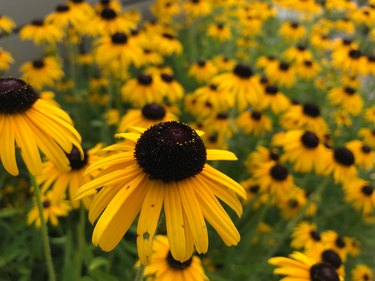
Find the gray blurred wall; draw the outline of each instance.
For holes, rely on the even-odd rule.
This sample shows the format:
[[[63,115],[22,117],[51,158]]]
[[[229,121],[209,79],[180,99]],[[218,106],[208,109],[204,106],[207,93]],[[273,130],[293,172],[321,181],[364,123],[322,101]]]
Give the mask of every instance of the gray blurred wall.
[[[18,27],[28,23],[37,18],[43,17],[50,12],[59,4],[67,2],[67,0],[0,0],[0,14],[11,17],[16,23]],[[4,38],[0,38],[0,46],[11,53],[15,59],[15,63],[11,67],[10,71],[6,73],[6,76],[19,76],[19,72],[18,69],[20,65],[29,60],[37,59],[41,54],[40,49],[31,42],[29,41],[22,41],[18,39],[17,35],[11,35]],[[128,2],[123,0],[125,9],[140,9],[145,18],[150,18],[149,5],[154,1],[148,0],[138,0]],[[100,0],[90,0],[89,3],[96,3]]]

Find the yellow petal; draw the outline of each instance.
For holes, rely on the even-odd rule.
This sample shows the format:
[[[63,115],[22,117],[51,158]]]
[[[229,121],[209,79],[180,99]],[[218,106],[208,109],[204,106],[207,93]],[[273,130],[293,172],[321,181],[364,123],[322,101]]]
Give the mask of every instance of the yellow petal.
[[[238,159],[235,154],[229,151],[223,150],[211,149],[207,149],[207,160],[227,160],[231,161],[234,160],[238,160]]]

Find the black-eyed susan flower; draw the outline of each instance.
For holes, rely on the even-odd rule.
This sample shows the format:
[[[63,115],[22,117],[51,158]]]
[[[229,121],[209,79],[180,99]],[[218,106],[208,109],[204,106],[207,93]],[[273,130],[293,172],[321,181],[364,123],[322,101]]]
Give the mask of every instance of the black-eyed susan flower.
[[[152,103],[147,104],[140,109],[130,109],[122,118],[119,125],[118,130],[120,132],[124,132],[127,128],[132,127],[137,127],[148,128],[153,125],[159,122],[164,122],[169,121],[178,120],[177,116],[167,110],[167,108],[160,104]]]
[[[259,68],[264,69],[269,67],[273,67],[277,66],[278,62],[277,58],[276,57],[272,55],[267,55],[269,56],[261,56],[257,59],[256,63],[256,67]]]
[[[300,62],[307,60],[311,60],[312,58],[312,54],[310,50],[304,45],[297,45],[294,47],[292,47],[286,50],[284,53],[285,58],[289,61],[293,61]]]
[[[60,169],[51,161],[47,161],[43,163],[43,172],[37,177],[37,181],[40,186],[42,191],[52,190],[52,197],[60,198],[64,198],[67,193],[73,207],[79,207],[79,202],[74,200],[79,187],[91,179],[90,175],[84,175],[86,168],[100,158],[95,155],[103,145],[100,144],[88,150],[84,150],[84,157],[82,158],[80,151],[75,147],[73,147],[72,151],[66,155],[69,161],[70,171]],[[86,197],[83,201],[87,209],[89,207],[90,199]]]
[[[375,152],[369,146],[358,140],[354,140],[347,143],[346,142],[346,147],[348,147],[353,153],[355,157],[355,164],[362,168],[370,169],[370,168],[374,167],[375,156]]]
[[[287,276],[281,279],[287,281],[295,280],[308,281],[343,281],[344,279],[338,274],[333,266],[329,264],[322,262],[318,262],[308,257],[302,253],[298,252],[294,252],[288,256],[290,258],[282,257],[274,257],[269,259],[268,263],[278,267],[272,271],[276,274],[284,275]]]
[[[322,232],[322,235],[323,247],[331,249],[337,253],[340,257],[343,262],[347,261],[346,260],[347,255],[349,247],[349,245],[347,242],[347,237],[342,236],[336,232],[332,230],[329,230]]]
[[[3,166],[9,173],[15,176],[19,174],[16,159],[15,144],[21,149],[21,155],[27,167],[31,174],[36,175],[42,173],[42,163],[39,150],[43,152],[47,157],[62,169],[69,169],[69,162],[65,154],[71,152],[73,145],[81,149],[80,143],[81,139],[79,134],[72,125],[72,121],[67,113],[45,100],[39,98],[39,96],[30,85],[19,79],[9,78],[2,78],[0,82],[0,130],[2,137],[2,141],[0,145],[0,155]]]
[[[10,66],[14,61],[14,60],[11,54],[3,49],[4,48],[0,48],[0,71],[5,71],[9,70]]]
[[[256,104],[259,98],[262,93],[262,89],[259,80],[252,70],[248,65],[241,64],[237,64],[231,73],[226,73],[220,74],[216,76],[212,79],[212,83],[218,85],[219,89],[229,92],[233,93],[239,110],[243,111],[247,106]]]
[[[310,130],[316,133],[323,134],[327,132],[328,127],[325,121],[322,117],[320,107],[313,103],[307,103],[303,105],[298,104],[291,106],[283,115],[280,121],[283,127],[287,129],[301,129]]]
[[[294,188],[293,176],[290,173],[287,167],[279,163],[272,162],[268,162],[258,166],[253,172],[253,176],[257,183],[259,184],[261,192],[265,192],[273,195],[277,198],[282,198],[286,193],[290,192],[292,188]]]
[[[306,32],[306,31],[305,27],[297,22],[291,21],[285,21],[281,26],[279,30],[279,34],[285,39],[283,40],[291,40],[296,41],[301,39],[305,36]]]
[[[160,81],[162,85],[162,90],[161,88],[162,96],[165,97],[170,103],[175,103],[179,101],[183,98],[184,93],[184,89],[182,85],[176,80],[173,74],[171,74],[162,71],[160,75]]]
[[[220,42],[224,42],[230,40],[232,36],[231,30],[229,26],[223,22],[218,22],[220,23],[213,23],[208,26],[208,28],[207,33],[209,37],[219,40]]]
[[[235,66],[235,62],[234,60],[224,56],[220,55],[217,56],[213,58],[213,60],[214,63],[218,69],[218,72],[227,72],[231,71],[234,67]]]
[[[280,210],[281,214],[284,219],[288,220],[294,217],[300,213],[307,202],[304,190],[298,187],[293,187],[291,190],[282,197],[279,197],[277,201],[276,200],[276,205]]]
[[[258,145],[254,151],[248,155],[248,156],[245,163],[246,167],[251,171],[256,168],[261,167],[263,164],[271,162],[275,164],[279,161],[280,157],[280,155],[278,151],[274,149],[270,149],[264,146],[260,145]]]
[[[51,87],[64,76],[64,72],[63,72],[61,64],[58,58],[50,56],[44,58],[24,63],[20,68],[22,74],[21,78],[32,85],[35,89],[39,90],[45,87]]]
[[[174,1],[166,0],[160,0],[156,1],[152,4],[151,9],[152,12],[158,19],[159,20],[164,23],[170,23],[176,15],[177,16],[181,11],[181,9],[179,3]]]
[[[40,195],[40,199],[43,207],[43,215],[47,223],[51,223],[51,225],[56,226],[59,224],[58,218],[67,216],[72,208],[70,202],[64,199],[66,194],[61,194],[55,195],[52,190]],[[41,220],[38,208],[39,207],[35,204],[29,212],[27,216],[27,224],[35,224],[35,226],[39,228],[41,225]]]
[[[123,15],[119,14],[114,10],[108,7],[102,10],[99,15],[92,17],[91,21],[84,27],[82,27],[84,33],[86,33],[91,36],[110,35],[118,32],[121,33],[126,33],[128,34],[131,30],[136,28],[136,24],[123,16]]]
[[[329,91],[327,96],[330,102],[334,105],[338,105],[345,111],[353,115],[357,115],[361,112],[363,104],[363,102],[362,98],[355,88],[349,87],[337,87],[339,88],[334,88]]]
[[[345,277],[344,261],[341,257],[336,250],[331,247],[327,244],[321,243],[315,245],[304,252],[306,256],[310,257],[318,262],[325,263],[330,265],[337,271],[339,275]]]
[[[125,33],[117,32],[110,36],[104,36],[98,40],[94,52],[95,59],[100,66],[107,67],[111,67],[115,61],[121,65],[121,68],[126,68],[128,65],[133,64],[138,65],[142,57],[142,49],[130,39]]]
[[[90,3],[89,3],[84,0],[68,0],[68,4],[75,14],[76,13],[80,12],[81,13],[84,13],[88,16],[86,17],[91,17],[93,16],[95,12],[93,8]]]
[[[311,36],[310,35],[311,40],[311,44],[315,49],[322,50],[328,50],[332,49],[332,42],[326,32],[313,32]]]
[[[151,75],[141,74],[137,78],[133,78],[128,81],[121,89],[121,93],[124,100],[129,102],[133,104],[133,105],[137,107],[141,107],[147,104],[152,103],[157,103],[161,104],[163,99],[162,90],[162,85],[159,76],[155,75]]]
[[[62,30],[58,27],[52,24],[44,22],[44,19],[35,19],[30,23],[21,28],[19,35],[22,40],[32,40],[35,44],[39,45],[46,44],[54,44],[63,40],[64,34]]]
[[[172,34],[167,32],[165,32],[161,34],[154,37],[154,44],[157,49],[159,53],[165,56],[170,56],[175,54],[177,55],[181,54],[183,50],[183,46],[179,40]]]
[[[255,37],[261,30],[263,25],[263,21],[258,17],[256,16],[246,15],[248,16],[240,17],[241,31],[241,35],[245,37]]]
[[[372,148],[375,148],[375,129],[365,128],[363,128],[359,130],[359,135],[362,136],[364,143],[368,145]]]
[[[299,249],[309,249],[322,242],[320,231],[317,228],[315,224],[308,222],[305,221],[300,223],[293,229],[291,237],[292,237],[291,246],[292,248]]]
[[[142,65],[148,66],[149,65],[159,65],[163,63],[163,57],[157,52],[151,49],[145,48],[142,49],[143,53],[140,59],[138,60],[140,60],[139,64]]]
[[[345,195],[345,200],[353,205],[354,208],[362,212],[364,216],[372,213],[374,209],[375,205],[375,194],[374,189],[370,182],[366,181],[362,179],[355,179],[355,180],[348,182],[343,186]]]
[[[110,109],[105,112],[104,116],[107,124],[111,126],[116,125],[119,123],[120,119],[120,114],[118,110],[116,109]]]
[[[199,61],[195,63],[190,66],[188,74],[193,77],[196,81],[201,82],[206,82],[210,80],[213,76],[217,74],[218,71],[216,67],[211,61],[207,60],[199,60]]]
[[[290,103],[289,99],[281,92],[277,86],[273,85],[266,85],[264,89],[264,94],[257,105],[260,109],[265,109],[269,108],[271,109],[273,113],[277,114],[284,111],[289,107]]]
[[[203,267],[201,261],[198,256],[193,255],[187,260],[183,262],[176,260],[171,253],[169,244],[168,237],[160,235],[155,236],[155,241],[153,245],[153,252],[152,256],[151,263],[145,267],[144,275],[146,276],[147,280],[162,281],[167,277],[171,280],[178,281],[192,280],[197,281],[209,281],[208,277],[205,275]]]
[[[296,63],[295,68],[296,66],[296,72],[298,76],[304,79],[312,79],[316,77],[321,69],[320,65],[316,62],[311,60],[305,60],[299,63]]]
[[[350,74],[366,75],[368,72],[368,65],[366,57],[362,54],[360,50],[353,48],[350,49],[344,52],[334,52],[333,55],[332,59],[332,63],[336,68],[346,72]]]
[[[347,241],[349,246],[348,250],[348,254],[354,257],[358,257],[361,252],[361,244],[359,240],[353,237],[347,237]]]
[[[211,110],[207,110],[209,115],[212,112],[225,112],[233,108],[234,104],[234,99],[233,95],[229,92],[222,90],[215,84],[209,84],[209,85],[201,87],[197,89],[192,93],[192,97],[196,99],[197,103],[204,105],[208,105]],[[198,113],[200,117],[203,115]]]
[[[158,123],[145,131],[118,134],[127,140],[109,147],[105,150],[114,151],[111,155],[104,157],[89,168],[87,172],[100,170],[100,174],[92,181],[81,187],[78,192],[77,200],[96,193],[97,188],[102,187],[95,197],[90,207],[89,218],[91,222],[97,221],[93,234],[92,241],[106,251],[111,251],[120,241],[136,217],[140,212],[137,229],[137,243],[139,256],[142,263],[147,264],[151,262],[152,244],[162,207],[164,211],[167,233],[172,257],[180,262],[185,262],[190,258],[195,247],[198,253],[205,253],[208,248],[208,235],[205,220],[215,229],[227,245],[236,245],[240,239],[239,234],[231,220],[218,201],[217,197],[230,206],[239,216],[243,210],[236,194],[245,198],[247,193],[239,184],[207,164],[205,160],[236,160],[235,154],[227,151],[213,150],[206,150],[202,140],[194,130],[186,125],[175,121]]]
[[[184,12],[193,17],[197,17],[204,16],[210,13],[212,9],[212,6],[211,1],[205,0],[188,0],[184,2],[183,6]]]
[[[68,28],[66,27],[71,26],[75,27],[86,23],[89,19],[86,13],[79,9],[73,9],[67,4],[60,4],[56,6],[55,11],[51,12],[45,19],[46,23],[51,23],[59,27],[60,28]]]
[[[10,18],[6,16],[2,15],[0,17],[0,34],[3,33],[10,33],[14,29],[16,25],[14,21]]]
[[[256,136],[263,134],[272,130],[272,122],[270,118],[265,114],[259,111],[251,110],[241,113],[237,118],[236,123],[237,125],[243,132],[252,134]]]
[[[358,264],[351,270],[352,281],[373,281],[374,279],[374,274],[372,269],[368,266],[364,264]]]
[[[233,118],[231,115],[225,112],[219,112],[212,116],[207,117],[202,123],[203,125],[204,131],[208,133],[209,134],[216,133],[221,136],[223,136],[225,140],[227,140],[232,137],[233,133],[237,130],[236,129]]]
[[[102,13],[100,12],[106,8],[109,8],[113,10],[117,13],[120,13],[122,9],[122,5],[120,1],[118,0],[100,0],[99,3],[94,6],[94,10],[95,9],[97,13]]]
[[[296,71],[294,66],[284,61],[279,61],[277,65],[271,66],[266,67],[265,72],[267,76],[270,80],[278,85],[286,87],[290,87],[294,85],[296,81]]]
[[[351,150],[344,146],[338,147],[330,150],[328,154],[324,157],[327,164],[324,174],[331,174],[336,182],[344,183],[350,180],[354,179],[357,173],[357,170],[355,166],[355,156]]]
[[[240,183],[246,191],[247,193],[247,199],[244,204],[251,203],[254,208],[254,209],[258,209],[262,204],[267,204],[269,201],[269,194],[260,192],[260,187],[258,183],[252,178],[247,179],[241,182]]]
[[[375,106],[372,106],[366,109],[364,115],[365,113],[365,118],[367,121],[372,123],[375,124]],[[1,53],[0,56],[1,58]]]
[[[280,146],[283,148],[284,152],[281,159],[283,161],[288,161],[294,163],[294,169],[298,172],[307,172],[314,171],[318,174],[321,174],[324,170],[327,164],[326,159],[328,151],[316,133],[310,131],[298,130],[289,130],[291,131],[284,132],[274,135],[272,143],[276,146]]]

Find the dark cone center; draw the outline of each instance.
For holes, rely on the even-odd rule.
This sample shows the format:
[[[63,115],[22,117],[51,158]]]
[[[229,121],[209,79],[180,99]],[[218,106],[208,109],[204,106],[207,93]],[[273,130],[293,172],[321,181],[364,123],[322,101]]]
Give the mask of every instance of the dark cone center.
[[[22,113],[28,110],[35,103],[39,96],[29,84],[20,79],[12,78],[0,78],[0,113],[5,114],[11,114]]]
[[[277,86],[273,85],[270,85],[266,87],[265,92],[266,94],[271,95],[276,95],[278,92],[279,91]]]
[[[67,156],[68,159],[72,170],[79,170],[86,166],[88,162],[88,156],[86,151],[84,151],[84,155],[83,159],[82,159],[80,151],[74,146],[72,150]]]
[[[336,162],[340,163],[340,164],[348,167],[354,164],[355,160],[354,155],[350,150],[344,147],[339,147],[341,148],[336,148],[334,151],[334,158]]]
[[[298,207],[299,206],[299,202],[298,201],[294,199],[290,199],[288,202],[288,206],[292,209],[294,209]]]
[[[319,242],[317,241],[321,241],[321,236],[319,231],[313,230],[311,231],[310,232],[310,236],[313,240]]]
[[[361,190],[362,193],[367,196],[371,196],[372,195],[374,191],[373,187],[369,185],[366,185],[362,187]]]
[[[234,74],[243,79],[247,79],[253,76],[253,72],[249,66],[242,64],[237,64],[234,69],[233,72]]]
[[[40,69],[44,67],[45,65],[44,61],[42,60],[35,60],[32,62],[33,68],[38,69]]]
[[[342,265],[342,261],[340,257],[335,251],[331,250],[324,250],[321,256],[322,261],[333,266],[336,270],[337,269]]]
[[[152,76],[148,75],[143,75],[143,74],[137,77],[139,84],[146,86],[151,85],[153,81]]]
[[[254,185],[250,187],[249,190],[251,193],[255,194],[259,192],[260,188],[260,186],[258,185]]]
[[[339,236],[338,236],[335,242],[335,245],[340,248],[344,248],[346,245],[345,241],[344,241],[343,237]]]
[[[310,103],[308,103],[303,106],[303,110],[304,114],[309,115],[307,116],[313,117],[315,118],[320,116],[320,109],[317,105]]]
[[[161,75],[162,82],[163,81],[167,83],[170,83],[174,81],[175,80],[174,76],[169,74],[163,73]]]
[[[42,205],[44,209],[49,208],[51,206],[51,202],[48,200],[46,200],[42,202]]]
[[[116,12],[112,9],[107,7],[103,9],[101,13],[101,18],[105,20],[112,20],[116,18],[117,16]]]
[[[311,67],[313,63],[311,62],[313,61],[307,60],[306,60],[303,62],[306,67]]]
[[[338,281],[340,280],[338,275],[335,269],[332,265],[324,263],[320,263],[313,265],[310,269],[310,280],[313,281]]]
[[[309,131],[307,131],[302,135],[301,140],[304,146],[308,149],[312,149],[316,148],[319,144],[319,140],[318,136],[314,133]]]
[[[69,11],[69,9],[70,9],[68,5],[62,4],[61,4],[57,6],[55,10],[57,11],[55,12],[62,13]]]
[[[256,121],[259,121],[261,119],[262,115],[262,113],[257,111],[253,111],[250,113],[251,119],[252,119]]]
[[[198,66],[202,68],[205,67],[206,63],[207,62],[203,60],[199,60],[197,63]]]
[[[357,58],[358,60],[361,56],[361,52],[358,50],[350,50],[349,53],[349,57],[356,60]]]
[[[128,40],[127,35],[123,33],[117,32],[118,33],[114,33],[111,37],[111,40],[113,44],[126,44]]]
[[[153,120],[161,120],[165,117],[166,113],[166,111],[163,106],[160,105],[155,103],[145,105],[142,109],[142,114],[146,119]]]
[[[361,151],[366,154],[369,154],[371,152],[371,148],[369,146],[365,145],[364,144],[361,148]]]
[[[279,67],[280,70],[284,71],[288,71],[290,67],[290,65],[288,63],[284,62],[280,62]]]
[[[345,93],[350,96],[354,95],[356,91],[354,91],[356,90],[350,87],[345,87],[344,90]]]
[[[287,168],[279,164],[277,164],[271,168],[270,173],[273,179],[277,181],[284,181],[288,176],[288,172]]]
[[[225,120],[229,118],[229,115],[226,113],[219,113],[216,115],[216,119],[221,120]]]
[[[160,180],[164,182],[177,182],[196,175],[202,171],[206,161],[206,149],[202,140],[194,130],[187,125],[174,121],[162,122],[152,126],[143,133],[136,143],[134,155],[138,164],[151,179],[156,180]]]

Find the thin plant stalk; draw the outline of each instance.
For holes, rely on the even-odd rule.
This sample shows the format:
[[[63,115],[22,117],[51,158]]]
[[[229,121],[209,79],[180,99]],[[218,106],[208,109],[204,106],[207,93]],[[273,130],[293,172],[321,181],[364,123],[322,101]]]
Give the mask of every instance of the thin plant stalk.
[[[56,277],[54,268],[52,260],[50,245],[49,241],[48,232],[47,226],[43,211],[43,207],[42,203],[40,199],[40,189],[35,177],[34,176],[30,174],[31,182],[33,186],[34,191],[34,195],[36,199],[37,207],[38,205],[39,214],[41,222],[41,230],[43,246],[43,251],[46,262],[49,279],[49,281],[56,281]]]
[[[140,265],[137,271],[136,277],[135,277],[134,281],[142,281],[144,276],[144,271],[145,267],[141,262]]]

